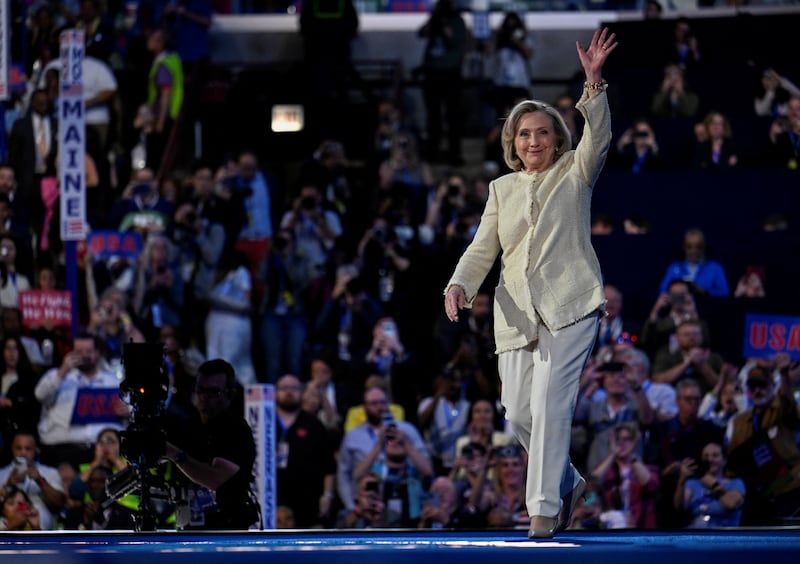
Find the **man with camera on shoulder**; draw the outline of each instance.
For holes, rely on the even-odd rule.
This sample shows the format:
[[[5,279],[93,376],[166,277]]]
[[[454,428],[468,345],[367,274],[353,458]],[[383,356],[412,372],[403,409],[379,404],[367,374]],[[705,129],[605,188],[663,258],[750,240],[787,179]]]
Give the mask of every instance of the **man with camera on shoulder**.
[[[121,429],[130,412],[128,405],[118,399],[119,380],[101,358],[97,337],[88,333],[81,333],[74,339],[72,352],[66,354],[60,366],[52,368],[41,377],[34,390],[35,396],[43,407],[38,427],[41,444],[41,461],[45,464],[56,467],[63,462],[68,462],[77,468],[81,464],[92,460],[94,452],[94,442],[102,429],[110,427]],[[104,394],[100,393],[90,402],[81,399],[82,390],[89,389],[113,389],[114,393]],[[93,404],[87,413],[75,413],[81,401],[85,408],[87,403]],[[109,417],[117,420],[109,422]],[[90,397],[84,393],[83,398]]]
[[[193,398],[196,414],[187,428],[190,432],[168,434],[165,457],[173,462],[191,483],[188,488],[188,515],[178,510],[177,523],[178,529],[245,530],[259,521],[259,507],[250,488],[256,451],[254,438],[247,422],[230,408],[235,391],[236,379],[233,365],[221,359],[213,359],[203,363],[198,369]]]

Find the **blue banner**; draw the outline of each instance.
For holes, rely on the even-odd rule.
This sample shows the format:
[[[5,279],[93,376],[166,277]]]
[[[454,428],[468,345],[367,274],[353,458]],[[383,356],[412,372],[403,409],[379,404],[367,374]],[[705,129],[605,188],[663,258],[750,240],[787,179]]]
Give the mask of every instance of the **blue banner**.
[[[83,425],[99,423],[121,423],[121,418],[116,413],[117,405],[122,402],[119,396],[119,388],[79,388],[71,420],[71,425]]]
[[[794,360],[800,360],[800,317],[760,314],[748,314],[745,319],[743,355],[745,358],[760,357],[772,358],[778,353],[787,353]]]

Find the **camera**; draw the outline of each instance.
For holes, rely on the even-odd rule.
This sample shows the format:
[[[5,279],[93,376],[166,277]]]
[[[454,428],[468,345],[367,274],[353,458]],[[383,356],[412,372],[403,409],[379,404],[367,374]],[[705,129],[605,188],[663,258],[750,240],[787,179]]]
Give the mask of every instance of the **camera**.
[[[300,203],[300,207],[304,210],[309,211],[313,210],[317,207],[317,203],[316,199],[312,196],[306,196],[301,199]]]
[[[14,459],[13,463],[14,469],[19,473],[23,473],[27,472],[27,459],[23,457],[19,456]]]
[[[459,196],[461,192],[461,188],[460,185],[453,183],[448,184],[447,195],[448,198],[454,198]]]
[[[695,477],[700,478],[706,474],[709,470],[709,464],[708,460],[704,459],[700,459],[696,465],[696,469],[694,475]]]
[[[633,138],[637,138],[641,139],[643,138],[647,138],[649,134],[645,131],[635,131],[633,134]]]
[[[93,366],[92,359],[89,357],[82,357],[79,363],[76,367],[79,371],[85,372],[91,370]]]
[[[166,435],[163,414],[168,393],[169,384],[163,344],[157,343],[137,343],[129,342],[123,344],[122,361],[124,376],[119,388],[120,396],[128,399],[131,406],[130,422],[126,430],[121,432],[120,452],[131,463],[129,467],[115,474],[107,480],[106,488],[109,496],[104,503],[104,509],[125,495],[136,493],[141,498],[135,521],[135,531],[155,530],[158,517],[164,514],[164,508],[173,503],[178,495],[178,487],[170,480],[175,480],[178,473],[173,471],[170,478],[162,461],[166,451]]]
[[[184,216],[185,223],[190,224],[190,225],[195,223],[197,219],[197,215],[195,211],[191,211],[186,213],[185,218]]]
[[[368,492],[373,492],[377,493],[379,490],[379,482],[376,480],[372,480],[374,481],[370,481],[365,484],[365,491]]]

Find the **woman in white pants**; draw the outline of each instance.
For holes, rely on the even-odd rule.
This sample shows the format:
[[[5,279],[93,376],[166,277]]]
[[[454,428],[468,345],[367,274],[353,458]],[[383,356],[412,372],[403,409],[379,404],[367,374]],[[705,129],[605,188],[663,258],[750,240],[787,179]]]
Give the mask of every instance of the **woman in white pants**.
[[[461,308],[468,307],[497,257],[501,255],[500,283],[495,290],[494,329],[502,388],[501,398],[512,430],[528,453],[526,504],[531,520],[529,536],[548,538],[566,528],[575,505],[585,489],[585,481],[569,462],[570,431],[581,371],[591,352],[604,302],[600,267],[590,241],[590,210],[592,189],[604,163],[611,140],[610,113],[601,72],[607,56],[616,48],[615,35],[596,30],[587,48],[575,43],[586,78],[583,95],[576,106],[585,119],[584,136],[573,151],[569,130],[556,109],[533,99],[519,103],[509,114],[502,131],[503,158],[513,172],[493,181],[477,233],[459,261],[445,291],[445,309],[449,320],[457,322]]]

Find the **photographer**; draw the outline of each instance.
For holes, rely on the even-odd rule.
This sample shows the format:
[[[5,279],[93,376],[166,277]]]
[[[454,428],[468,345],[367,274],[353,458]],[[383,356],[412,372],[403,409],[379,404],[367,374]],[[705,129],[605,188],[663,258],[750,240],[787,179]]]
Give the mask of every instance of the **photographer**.
[[[72,351],[65,356],[60,366],[52,368],[43,375],[37,384],[34,393],[43,407],[38,428],[41,444],[41,462],[55,467],[63,462],[69,462],[76,467],[85,462],[91,461],[94,453],[94,443],[101,430],[107,427],[122,428],[124,419],[129,415],[129,407],[121,401],[111,406],[109,410],[119,417],[119,422],[110,425],[107,421],[73,425],[72,420],[80,390],[86,388],[119,388],[119,381],[116,374],[108,370],[107,365],[101,360],[96,337],[87,333],[83,333],[74,338]]]
[[[395,528],[401,526],[401,515],[391,510],[387,510],[380,493],[380,478],[372,472],[361,478],[358,484],[356,506],[352,509],[342,509],[337,517],[335,528],[361,529],[368,528]]]
[[[296,252],[305,255],[308,259],[312,274],[311,279],[316,279],[322,276],[331,251],[337,238],[342,234],[343,230],[338,214],[332,210],[324,209],[322,203],[323,199],[318,187],[312,184],[304,184],[301,188],[299,193],[292,203],[291,208],[283,216],[281,222],[281,229],[291,231],[294,237],[294,244]]]
[[[631,126],[623,132],[616,144],[616,154],[610,162],[617,168],[637,174],[641,172],[660,170],[664,168],[654,130],[651,124],[647,118],[642,117],[635,120]]]
[[[253,479],[252,470],[256,455],[255,444],[252,433],[245,420],[230,409],[236,382],[233,366],[220,358],[204,362],[198,369],[193,401],[197,411],[191,426],[187,427],[191,432],[168,437],[166,455],[192,483],[189,493],[189,523],[178,523],[179,528],[215,530],[247,529],[259,520],[259,508],[249,487]]]
[[[691,514],[690,528],[702,528],[735,527],[739,526],[745,495],[745,484],[739,478],[727,478],[723,473],[726,461],[721,444],[712,442],[704,445],[700,461],[689,458],[683,460],[680,467],[679,486],[676,490],[674,500],[676,511],[688,510]]]

